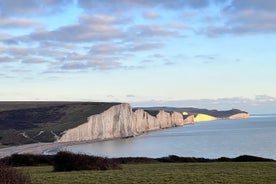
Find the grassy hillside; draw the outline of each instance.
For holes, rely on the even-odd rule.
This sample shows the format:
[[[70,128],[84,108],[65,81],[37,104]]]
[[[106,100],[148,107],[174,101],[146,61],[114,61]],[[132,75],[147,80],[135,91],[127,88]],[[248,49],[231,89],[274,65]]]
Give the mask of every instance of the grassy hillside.
[[[88,117],[94,114],[98,114],[119,103],[86,102],[0,102],[0,145],[14,145],[30,143],[41,142],[51,142],[55,140],[55,137],[60,135],[63,131],[77,126],[81,124],[86,122]]]
[[[66,184],[101,183],[103,184],[108,183],[118,183],[122,184],[137,183],[156,183],[160,184],[165,183],[170,183],[174,184],[181,183],[204,183],[208,184],[217,183],[225,183],[232,184],[241,183],[245,184],[250,183],[275,183],[276,179],[276,162],[242,162],[214,163],[167,163],[145,164],[131,164],[123,165],[121,170],[95,171],[83,171],[61,172],[52,172],[53,170],[52,166],[34,167],[21,167],[17,169],[29,173],[31,177],[33,184],[46,184],[50,183],[55,184],[68,183]]]

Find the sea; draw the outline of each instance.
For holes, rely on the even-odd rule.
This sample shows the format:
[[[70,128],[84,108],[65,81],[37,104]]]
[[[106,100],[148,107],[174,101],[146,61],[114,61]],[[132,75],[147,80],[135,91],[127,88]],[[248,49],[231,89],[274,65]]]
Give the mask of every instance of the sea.
[[[175,155],[187,157],[196,157],[213,158],[228,157],[233,158],[242,155],[252,155],[267,158],[276,159],[276,114],[271,114],[267,115],[251,115],[249,119],[226,120],[219,120],[204,122],[200,122],[190,125],[186,125],[182,127],[170,128],[144,134],[136,137],[99,142],[87,144],[82,144],[63,147],[55,151],[72,151],[70,152],[109,157],[149,157],[153,158],[162,157],[170,155]]]

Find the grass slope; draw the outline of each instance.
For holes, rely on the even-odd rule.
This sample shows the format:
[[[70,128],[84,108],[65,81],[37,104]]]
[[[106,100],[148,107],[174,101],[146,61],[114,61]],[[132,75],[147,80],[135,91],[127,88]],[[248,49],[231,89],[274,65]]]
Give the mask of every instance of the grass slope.
[[[181,183],[204,183],[208,184],[217,183],[226,183],[230,184],[243,183],[245,184],[250,183],[269,183],[271,184],[276,183],[276,162],[244,162],[240,163],[228,162],[226,163],[168,163],[146,164],[131,164],[123,165],[123,170],[93,171],[83,171],[61,172],[52,172],[53,170],[52,166],[34,167],[21,167],[17,169],[29,173],[31,177],[33,184],[59,184],[64,183],[68,184],[99,183],[103,184],[106,183],[118,183],[122,184],[137,183],[159,183],[157,184],[168,183],[174,184]]]
[[[98,114],[119,103],[86,102],[0,102],[0,145],[14,145],[30,143],[41,142],[51,142],[55,140],[55,136],[58,135],[59,136],[63,131],[77,126],[81,124],[86,122],[88,117],[94,114]]]

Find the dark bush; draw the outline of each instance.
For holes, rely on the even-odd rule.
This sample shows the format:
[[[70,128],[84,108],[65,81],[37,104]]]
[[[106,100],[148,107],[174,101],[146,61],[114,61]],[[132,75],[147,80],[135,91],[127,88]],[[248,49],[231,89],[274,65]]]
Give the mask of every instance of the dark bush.
[[[118,163],[111,159],[101,157],[84,155],[82,154],[75,154],[68,152],[60,152],[55,155],[54,160],[54,171],[64,171],[83,170],[104,170],[115,169],[119,169],[120,167]]]
[[[175,163],[190,162],[210,162],[214,160],[202,158],[188,157],[181,157],[174,155],[169,155],[168,157],[164,157],[158,158],[156,159],[160,162],[166,162]]]
[[[14,154],[8,157],[2,158],[0,161],[0,163],[3,163],[7,165],[16,166],[30,166],[47,165],[53,165],[53,160],[54,156],[50,155],[41,155],[23,154]]]
[[[14,168],[1,164],[0,165],[0,183],[3,184],[30,184],[31,182],[30,176],[29,176],[18,171]]]
[[[260,157],[247,155],[242,155],[237,157],[233,159],[232,160],[232,161],[237,162],[264,162],[269,161],[273,161],[275,160]]]
[[[113,158],[114,161],[121,164],[138,164],[142,163],[140,164],[151,163],[158,163],[158,161],[157,160],[153,158],[141,157],[121,157],[119,158]]]

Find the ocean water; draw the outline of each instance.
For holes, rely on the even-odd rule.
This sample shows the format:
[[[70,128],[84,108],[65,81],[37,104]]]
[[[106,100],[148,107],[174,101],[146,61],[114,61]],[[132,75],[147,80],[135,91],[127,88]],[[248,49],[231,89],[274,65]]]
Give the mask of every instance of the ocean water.
[[[63,147],[61,150],[72,151],[70,152],[110,157],[151,157],[153,158],[174,155],[189,157],[203,157],[207,158],[234,157],[244,154],[276,159],[276,115],[252,115],[250,118],[238,120],[221,120],[197,123],[193,125],[188,125],[181,127],[166,129],[141,135],[136,137],[124,139],[120,139],[89,144],[83,144]]]

